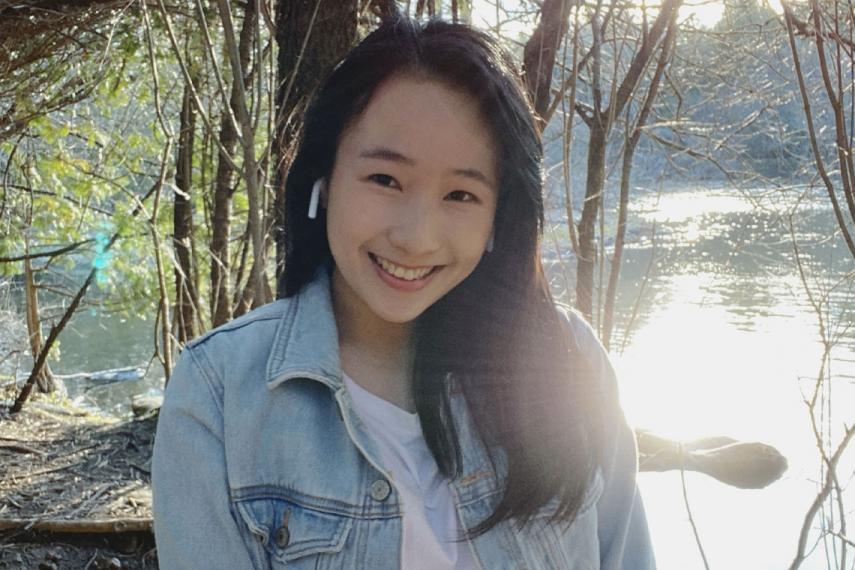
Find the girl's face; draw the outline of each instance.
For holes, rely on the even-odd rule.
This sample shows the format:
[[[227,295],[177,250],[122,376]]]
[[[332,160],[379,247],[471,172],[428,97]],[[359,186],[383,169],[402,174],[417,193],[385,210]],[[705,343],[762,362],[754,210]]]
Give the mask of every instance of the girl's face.
[[[334,260],[333,289],[337,302],[346,304],[349,309],[367,310],[386,322],[409,323],[468,276],[480,261],[491,233],[498,195],[496,152],[488,127],[481,118],[476,102],[469,96],[435,81],[404,76],[391,78],[380,85],[363,113],[343,132],[325,197],[328,239]]]

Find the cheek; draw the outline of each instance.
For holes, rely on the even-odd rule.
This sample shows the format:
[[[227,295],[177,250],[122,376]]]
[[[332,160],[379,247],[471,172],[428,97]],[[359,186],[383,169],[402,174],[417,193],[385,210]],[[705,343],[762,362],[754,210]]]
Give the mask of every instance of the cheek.
[[[358,231],[355,225],[356,220],[351,216],[347,216],[347,205],[340,200],[334,199],[329,199],[327,207],[327,215],[326,219],[327,229],[327,236],[330,248],[333,254],[337,259],[337,263],[341,262],[341,256],[345,255],[349,244],[355,243],[358,238]]]
[[[479,219],[474,220],[470,219],[466,224],[458,224],[448,233],[449,241],[454,244],[456,250],[457,256],[460,260],[473,265],[478,263],[483,255],[485,246],[490,234],[492,225],[491,220]]]
[[[349,196],[343,196],[339,195],[331,197],[327,212],[327,233],[331,248],[341,251],[346,248],[360,246],[378,232],[378,228],[382,228],[382,220],[375,209],[369,207],[369,202],[358,197],[358,192],[351,192]]]

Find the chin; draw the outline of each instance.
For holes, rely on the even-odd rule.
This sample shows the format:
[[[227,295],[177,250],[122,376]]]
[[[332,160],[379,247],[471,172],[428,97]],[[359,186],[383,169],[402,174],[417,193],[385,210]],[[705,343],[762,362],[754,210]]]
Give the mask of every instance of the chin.
[[[406,324],[415,321],[430,306],[420,307],[409,307],[392,308],[387,305],[383,306],[372,307],[372,311],[381,319],[389,323],[398,324]]]
[[[411,323],[417,319],[425,310],[414,312],[407,312],[403,311],[395,312],[378,312],[377,315],[382,319],[387,322],[395,324],[404,324]]]

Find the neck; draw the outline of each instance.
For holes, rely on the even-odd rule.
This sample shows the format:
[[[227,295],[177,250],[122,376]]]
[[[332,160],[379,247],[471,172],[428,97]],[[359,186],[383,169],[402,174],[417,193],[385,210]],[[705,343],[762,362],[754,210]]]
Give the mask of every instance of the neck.
[[[333,306],[338,333],[342,370],[355,381],[370,392],[400,407],[411,411],[415,409],[412,393],[410,366],[412,354],[411,345],[411,323],[392,323],[379,318],[350,288],[338,271],[334,269],[331,282]]]

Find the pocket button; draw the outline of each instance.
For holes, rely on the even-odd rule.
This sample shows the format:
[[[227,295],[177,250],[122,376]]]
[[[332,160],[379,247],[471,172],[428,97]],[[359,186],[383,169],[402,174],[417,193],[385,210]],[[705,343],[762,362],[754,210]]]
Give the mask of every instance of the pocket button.
[[[370,489],[370,496],[377,501],[383,501],[387,499],[391,492],[391,486],[385,479],[378,479],[371,484]]]
[[[275,538],[277,546],[281,549],[285,549],[288,545],[290,541],[290,531],[286,525],[281,525],[276,532]]]

